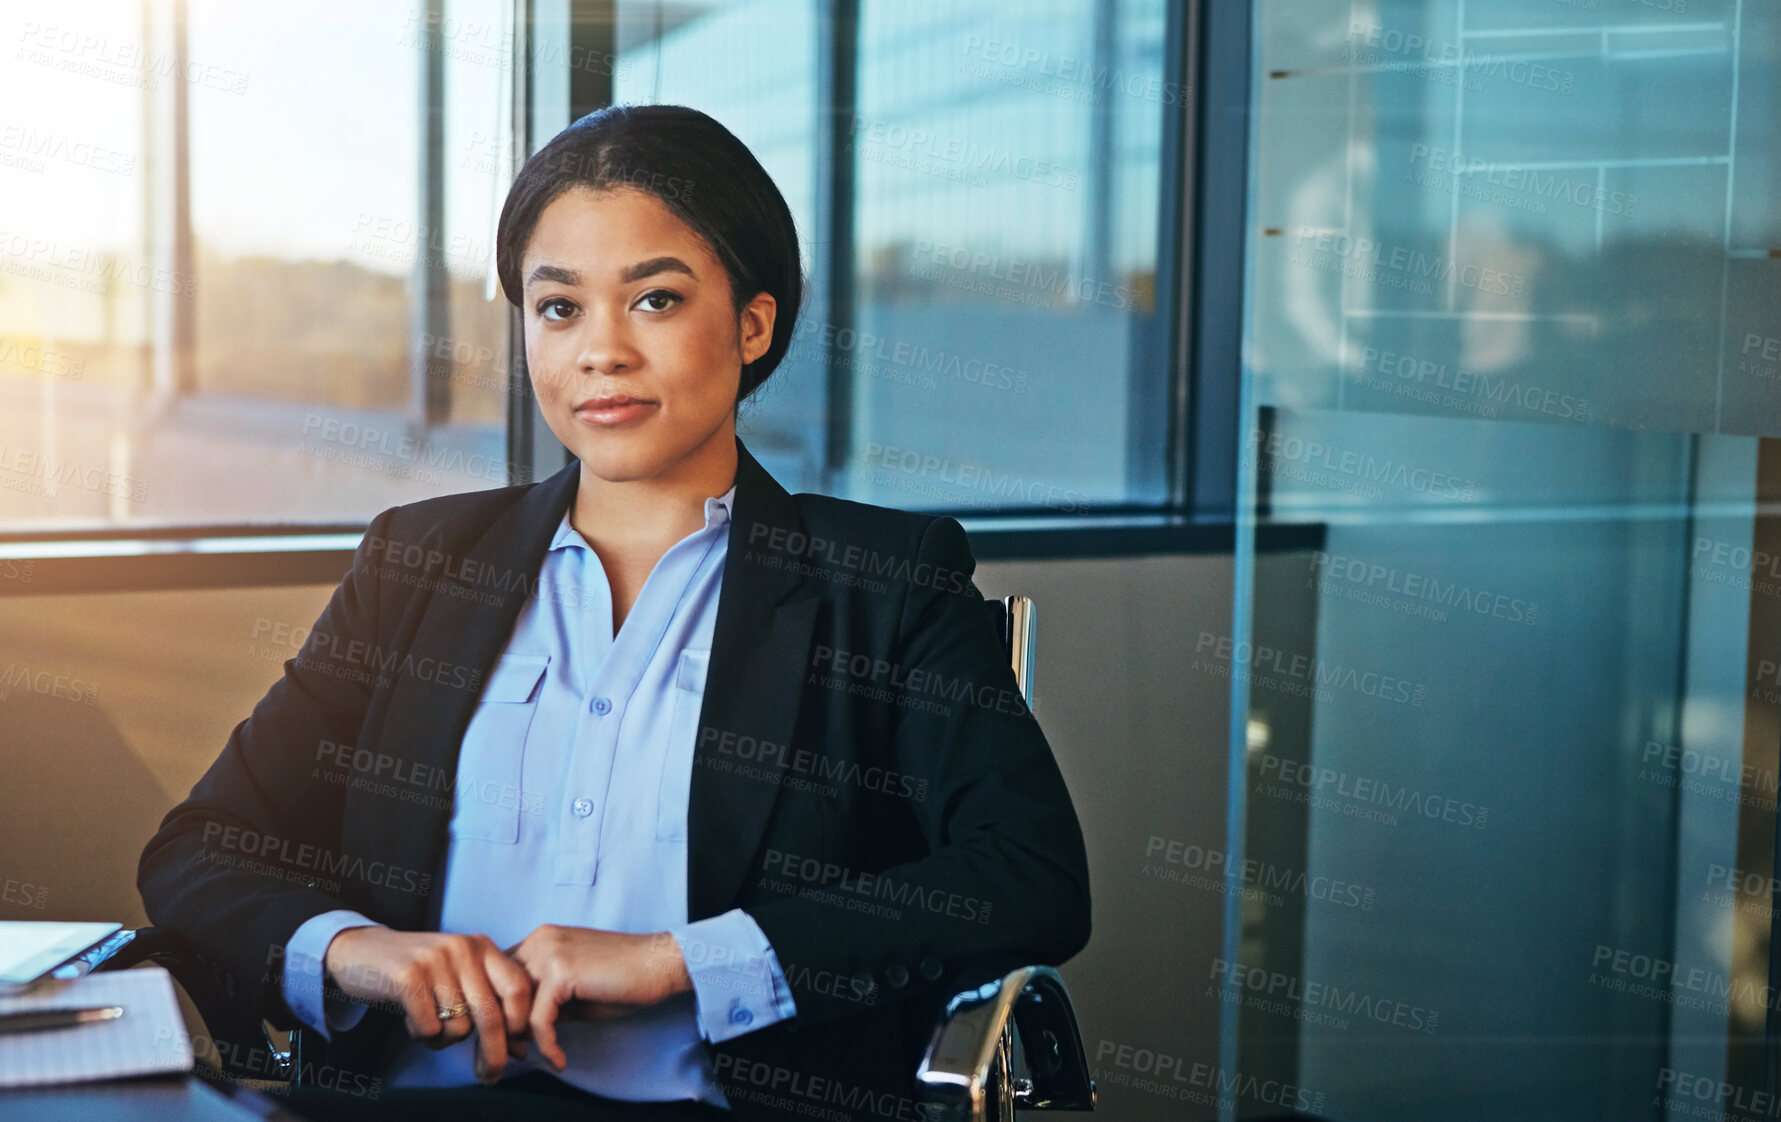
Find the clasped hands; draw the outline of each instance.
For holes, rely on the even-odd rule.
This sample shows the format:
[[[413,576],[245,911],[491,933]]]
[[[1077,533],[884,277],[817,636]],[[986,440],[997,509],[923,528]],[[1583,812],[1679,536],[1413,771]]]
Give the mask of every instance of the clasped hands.
[[[350,927],[332,938],[324,959],[325,979],[358,1000],[399,1003],[409,1035],[437,1050],[477,1033],[475,1068],[479,1079],[488,1084],[500,1079],[509,1056],[524,1060],[529,1039],[560,1073],[568,1063],[555,1034],[557,1019],[607,1019],[626,1015],[693,988],[678,942],[668,933],[633,934],[546,924],[503,952],[488,936],[399,931],[385,927]]]

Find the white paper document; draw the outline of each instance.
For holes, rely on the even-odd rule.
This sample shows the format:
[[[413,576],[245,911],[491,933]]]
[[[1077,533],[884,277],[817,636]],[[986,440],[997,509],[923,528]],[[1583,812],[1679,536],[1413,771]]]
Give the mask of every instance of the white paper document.
[[[0,1013],[112,1005],[124,1007],[125,1013],[118,1019],[66,1028],[0,1034],[0,1087],[18,1087],[190,1071],[195,1061],[170,974],[157,965],[95,973],[71,980],[46,982],[26,995],[0,997]]]

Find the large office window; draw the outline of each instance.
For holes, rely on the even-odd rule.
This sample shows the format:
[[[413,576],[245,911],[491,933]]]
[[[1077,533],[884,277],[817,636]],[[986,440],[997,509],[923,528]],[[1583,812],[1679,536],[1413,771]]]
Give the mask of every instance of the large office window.
[[[359,521],[401,500],[505,484],[506,304],[487,287],[494,217],[506,187],[504,94],[512,68],[511,12],[504,0],[386,6],[327,0],[301,8],[194,0],[118,0],[73,6],[32,1],[7,6],[0,22],[8,59],[0,71],[0,193],[7,201],[0,223],[0,527],[75,530],[121,525]]]
[[[746,0],[668,6],[642,0],[514,6],[513,0],[423,0],[397,7],[328,2],[297,10],[193,0],[112,0],[75,9],[34,2],[7,9],[0,170],[8,201],[0,270],[0,529],[42,532],[253,523],[354,523],[397,501],[508,483],[560,461],[560,451],[508,450],[512,320],[491,274],[494,226],[515,166],[514,120],[534,114],[520,145],[542,145],[588,85],[556,73],[598,58],[613,101],[687,103],[722,119],[757,153],[789,200],[802,232],[809,294],[786,363],[742,416],[742,435],[787,486],[910,508],[1051,515],[1167,505],[1177,379],[1179,150],[1190,106],[1164,0],[1049,0],[1041,4]]]
[[[1245,713],[1230,752],[1248,778],[1234,811],[1252,867],[1305,874],[1315,891],[1263,894],[1232,925],[1227,1057],[1247,1073],[1290,1080],[1344,1120],[1740,1117],[1774,1088],[1772,926],[1781,637],[1774,510],[1781,429],[1781,213],[1775,208],[1781,9],[1737,0],[1259,0],[1252,10],[1253,81],[1243,435],[1245,518],[1325,521],[1326,547],[1305,556],[1239,554],[1239,615],[1222,662]]]
[[[1164,84],[1161,0],[1013,5],[873,0],[862,7],[858,111],[849,131],[856,162],[857,204],[853,246],[855,346],[842,356],[851,370],[849,492],[870,502],[927,507],[1077,510],[1096,505],[1161,502],[1163,495],[1162,433],[1145,422],[1164,413],[1166,312],[1156,307],[1162,129],[1178,125],[1185,98]]]

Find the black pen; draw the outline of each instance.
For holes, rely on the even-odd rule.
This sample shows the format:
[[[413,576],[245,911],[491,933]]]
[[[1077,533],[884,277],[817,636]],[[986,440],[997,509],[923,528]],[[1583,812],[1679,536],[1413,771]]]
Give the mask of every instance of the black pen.
[[[124,1007],[114,1005],[82,1008],[37,1010],[0,1014],[0,1034],[36,1031],[64,1028],[117,1019],[124,1015]]]

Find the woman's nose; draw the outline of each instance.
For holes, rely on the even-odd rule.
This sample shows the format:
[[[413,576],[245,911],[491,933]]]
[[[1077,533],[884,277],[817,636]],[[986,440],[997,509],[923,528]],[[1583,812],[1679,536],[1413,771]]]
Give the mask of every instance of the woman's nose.
[[[620,368],[629,368],[636,365],[638,357],[630,325],[623,312],[591,307],[586,313],[581,349],[577,357],[577,367],[586,372],[606,372]]]

